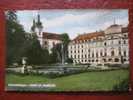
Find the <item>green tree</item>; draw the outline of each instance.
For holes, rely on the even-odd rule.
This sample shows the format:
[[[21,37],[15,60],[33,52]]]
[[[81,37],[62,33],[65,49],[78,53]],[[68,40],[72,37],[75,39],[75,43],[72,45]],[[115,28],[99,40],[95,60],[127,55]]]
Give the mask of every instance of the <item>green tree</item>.
[[[51,61],[50,59],[51,63],[55,63],[60,62],[61,64],[62,60],[63,59],[66,61],[64,62],[68,61],[68,44],[70,41],[70,39],[67,33],[63,33],[62,35],[61,33],[61,37],[62,43],[58,44],[55,45],[52,49],[52,54],[50,56]],[[63,46],[63,51],[62,48],[62,44]],[[62,56],[63,54],[64,56]],[[63,58],[61,57],[65,57]]]
[[[36,23],[34,19],[33,20],[33,24],[31,28],[31,32],[35,33],[36,25]]]
[[[29,41],[31,45],[30,44],[25,52],[24,57],[25,55],[28,59],[28,63],[31,64],[38,64],[36,65],[48,63],[48,59],[49,55],[48,50],[44,49],[42,49],[40,44],[36,36],[33,37],[32,35],[32,39]]]
[[[6,38],[7,42],[6,40],[7,48],[6,47],[7,51],[7,58],[6,56],[7,60],[7,64],[11,64],[11,63],[19,61],[21,53],[19,49],[21,49],[21,48],[23,45],[24,40],[26,40],[26,34],[23,28],[23,26],[18,23],[17,19],[17,15],[15,13],[17,12],[13,11],[8,11],[6,14],[6,34],[7,40]]]
[[[65,62],[68,58],[68,45],[70,41],[69,35],[67,33],[63,33],[61,36],[63,43],[63,50]]]
[[[62,58],[61,53],[61,44],[56,44],[52,49],[52,53],[50,55],[50,62],[48,63],[56,63],[61,62],[61,56]]]
[[[32,34],[30,33],[26,33],[24,30],[22,25],[18,23],[17,18],[16,12],[10,11],[6,13],[6,23],[7,43],[6,41],[7,45],[7,64],[12,64],[14,62],[21,62],[22,57],[27,57],[28,59],[29,64],[41,64],[48,63],[48,59],[49,55],[48,51],[44,49],[44,50],[42,49],[38,40],[37,37],[36,33],[33,31],[35,31],[34,27],[35,29],[35,21],[33,21],[34,24],[32,28],[31,28],[33,33]]]

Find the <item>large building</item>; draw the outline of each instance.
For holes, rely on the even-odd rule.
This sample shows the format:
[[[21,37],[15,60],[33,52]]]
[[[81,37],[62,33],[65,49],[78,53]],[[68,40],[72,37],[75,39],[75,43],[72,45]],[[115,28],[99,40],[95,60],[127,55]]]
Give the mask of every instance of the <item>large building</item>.
[[[69,58],[72,58],[74,63],[81,64],[116,64],[128,64],[129,62],[129,52],[128,35],[128,27],[123,27],[122,25],[114,24],[110,26],[105,30],[103,31],[99,31],[91,33],[86,33],[78,36],[69,43],[68,48],[68,54]]]
[[[43,32],[39,35],[38,33],[38,39],[40,43],[42,48],[46,49],[50,52],[48,53],[52,53],[52,48],[57,44],[58,44],[62,43],[61,36],[60,34],[52,33],[47,32]]]

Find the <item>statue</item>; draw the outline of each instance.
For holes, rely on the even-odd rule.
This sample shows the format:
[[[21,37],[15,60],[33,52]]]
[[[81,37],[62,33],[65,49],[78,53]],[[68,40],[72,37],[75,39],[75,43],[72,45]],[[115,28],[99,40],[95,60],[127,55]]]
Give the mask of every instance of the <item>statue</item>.
[[[26,68],[26,62],[27,64],[26,59],[28,58],[24,57],[22,59],[22,64],[21,73],[23,73],[24,75]]]

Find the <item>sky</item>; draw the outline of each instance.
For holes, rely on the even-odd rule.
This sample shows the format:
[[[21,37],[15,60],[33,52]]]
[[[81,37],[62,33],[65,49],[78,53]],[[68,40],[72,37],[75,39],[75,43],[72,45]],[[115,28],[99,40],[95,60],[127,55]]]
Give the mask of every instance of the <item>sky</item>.
[[[129,22],[128,21],[128,10],[124,9],[114,9],[110,10],[90,9],[71,9],[67,10],[63,9],[62,10],[56,9],[52,10],[49,9],[45,10],[29,10],[17,11],[17,15],[19,23],[22,24],[25,30],[25,31],[30,32],[31,27],[33,22],[33,19],[37,20],[37,14],[40,14],[41,21],[43,25],[43,32],[48,32],[60,34],[64,33],[68,33],[70,38],[72,39],[76,37],[76,36],[80,34],[89,33],[101,30],[104,30],[111,25],[115,23],[118,24],[125,26],[127,26]]]

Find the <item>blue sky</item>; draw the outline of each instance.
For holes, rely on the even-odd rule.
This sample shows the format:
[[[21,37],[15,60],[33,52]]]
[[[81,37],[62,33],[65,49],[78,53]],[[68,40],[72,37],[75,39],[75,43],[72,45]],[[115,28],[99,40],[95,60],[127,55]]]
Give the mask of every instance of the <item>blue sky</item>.
[[[30,27],[31,29],[33,19],[36,19],[38,13],[40,14],[41,20],[43,24],[43,31],[48,32],[58,33],[59,34],[64,33],[68,33],[71,39],[75,38],[77,35],[87,33],[93,32],[106,29],[108,27],[113,24],[114,24],[114,19],[116,24],[120,24],[124,26],[128,25],[128,10],[121,9],[113,10],[106,10],[84,9],[78,9],[60,10],[58,9],[54,10],[50,10],[46,9],[48,10],[29,10],[17,11],[17,14],[19,22],[24,26],[25,31],[30,32]]]

